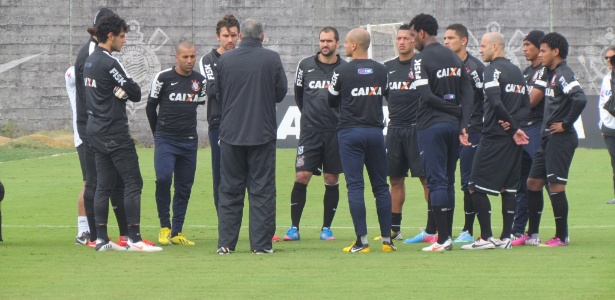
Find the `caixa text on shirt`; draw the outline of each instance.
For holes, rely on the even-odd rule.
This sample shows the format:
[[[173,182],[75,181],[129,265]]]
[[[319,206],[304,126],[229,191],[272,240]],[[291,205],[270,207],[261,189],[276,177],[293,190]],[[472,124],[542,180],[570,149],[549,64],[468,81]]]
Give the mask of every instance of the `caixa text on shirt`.
[[[186,93],[170,93],[169,96],[169,100],[172,101],[192,102],[199,102],[199,96],[198,94]]]
[[[358,87],[360,88],[355,88],[351,90],[351,95],[356,97],[357,96],[365,96],[382,95],[382,88],[380,87]]]

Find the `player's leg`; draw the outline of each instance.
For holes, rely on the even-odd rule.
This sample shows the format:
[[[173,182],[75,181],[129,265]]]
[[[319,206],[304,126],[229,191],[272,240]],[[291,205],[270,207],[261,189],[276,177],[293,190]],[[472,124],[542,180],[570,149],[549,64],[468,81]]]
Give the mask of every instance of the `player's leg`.
[[[95,247],[97,236],[94,205],[94,200],[97,183],[97,174],[94,149],[87,140],[83,140],[82,137],[84,147],[84,162],[86,173],[86,181],[84,193],[84,207],[90,231],[90,239],[88,243],[88,247]]]
[[[126,214],[124,204],[124,196],[125,188],[124,183],[119,173],[117,173],[115,178],[116,178],[115,184],[112,190],[110,201],[111,201],[111,206],[115,215],[119,230],[118,245],[123,246],[127,245],[128,237],[128,227]]]
[[[194,182],[197,160],[198,140],[176,141],[176,161],[174,171],[174,186],[173,211],[171,241],[173,244],[194,246],[195,243],[187,239],[183,232],[183,226],[191,193],[191,190]]]
[[[74,242],[77,244],[87,244],[89,240],[90,236],[90,232],[84,204],[84,196],[86,180],[85,161],[85,146],[83,143],[76,147],[80,164],[80,167],[82,175],[83,185],[77,199],[78,213],[78,217],[77,222],[78,232]]]
[[[391,239],[391,210],[392,212],[391,196],[386,179],[387,169],[386,163],[384,164],[381,162],[386,161],[386,151],[382,129],[378,128],[370,128],[366,130],[367,139],[365,157],[365,164],[372,188],[372,192],[376,200],[376,207],[382,240],[382,250],[386,252],[396,251],[396,249]]]
[[[544,243],[543,245],[552,247],[557,246],[568,246],[568,216],[569,208],[568,201],[565,189],[568,181],[569,170],[578,142],[578,138],[576,132],[565,132],[552,135],[546,150],[546,160],[547,180],[549,184],[549,195],[552,205],[556,228],[555,237]]]
[[[610,157],[611,164],[613,173],[613,180],[614,196],[615,194],[615,135],[603,134],[603,138],[606,146],[608,150]],[[607,204],[615,204],[615,195],[612,199],[607,202]]]
[[[94,211],[95,213],[97,237],[96,246],[97,251],[114,250],[114,243],[108,239],[107,224],[109,209],[109,199],[115,181],[116,171],[110,156],[106,153],[95,150],[95,158],[97,174],[97,182],[94,203]]]
[[[212,171],[213,192],[214,202],[216,210],[218,209],[219,197],[220,175],[220,147],[218,143],[219,132],[219,128],[209,129],[208,135],[210,146],[211,153]]]
[[[459,157],[459,153],[460,143],[458,130],[456,127],[449,124],[448,132],[448,136],[449,144],[448,142],[447,161],[447,171],[446,175],[448,180],[447,191],[448,207],[447,214],[448,238],[452,243],[452,232],[454,216],[455,202],[455,177],[456,169]]]
[[[526,135],[528,136],[530,140],[528,145],[523,146],[522,168],[516,197],[517,205],[512,233],[514,239],[524,236],[525,228],[528,221],[528,214],[527,185],[527,181],[533,160],[534,157],[541,143],[541,124],[525,130]]]
[[[462,231],[457,238],[455,238],[453,243],[456,244],[472,243],[474,241],[473,234],[473,226],[476,215],[476,211],[474,210],[473,201],[468,188],[468,183],[470,179],[472,167],[476,151],[480,142],[481,133],[470,133],[468,139],[471,144],[470,146],[461,146],[459,152],[459,159],[461,182],[461,188],[464,194],[463,202],[464,204],[464,225]]]
[[[343,249],[344,252],[369,252],[369,247],[367,237],[366,212],[364,200],[364,188],[363,167],[365,163],[365,150],[364,145],[365,141],[365,137],[363,129],[355,128],[347,128],[338,131],[338,137],[340,152],[340,156],[347,184],[349,208],[357,238],[355,242],[350,246]]]
[[[386,149],[387,173],[389,177],[392,207],[391,214],[391,238],[401,240],[401,226],[403,207],[406,192],[405,185],[405,179],[408,175],[409,163],[404,146],[409,146],[403,141],[410,136],[403,136],[403,128],[389,128],[385,141]]]
[[[156,176],[156,185],[155,196],[160,226],[158,241],[161,245],[167,245],[170,243],[172,226],[171,225],[170,216],[171,194],[171,186],[173,179],[173,175],[176,164],[176,154],[170,138],[161,136],[155,136],[154,165]]]
[[[336,213],[339,201],[339,174],[343,172],[339,151],[339,145],[337,131],[323,133],[324,147],[323,167],[325,187],[325,193],[323,199],[323,222],[320,237],[321,240],[336,240],[331,230],[331,226]]]
[[[520,239],[514,241],[513,246],[527,245],[536,246],[540,244],[539,231],[541,216],[544,206],[544,198],[542,189],[544,188],[546,181],[546,172],[544,146],[545,146],[549,138],[545,138],[541,143],[541,145],[535,155],[527,182],[528,214],[528,232]]]

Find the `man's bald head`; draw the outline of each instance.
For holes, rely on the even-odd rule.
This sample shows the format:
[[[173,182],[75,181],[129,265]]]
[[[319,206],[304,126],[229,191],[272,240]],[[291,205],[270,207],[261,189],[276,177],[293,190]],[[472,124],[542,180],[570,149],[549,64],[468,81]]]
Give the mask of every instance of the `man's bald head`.
[[[347,35],[347,39],[352,42],[356,43],[358,48],[365,51],[369,48],[370,42],[370,36],[367,30],[366,30],[362,28],[355,28],[350,31]]]
[[[490,32],[483,35],[480,45],[480,49],[479,51],[483,58],[483,61],[488,62],[492,61],[498,57],[505,57],[505,44],[504,37],[501,33],[497,32]]]

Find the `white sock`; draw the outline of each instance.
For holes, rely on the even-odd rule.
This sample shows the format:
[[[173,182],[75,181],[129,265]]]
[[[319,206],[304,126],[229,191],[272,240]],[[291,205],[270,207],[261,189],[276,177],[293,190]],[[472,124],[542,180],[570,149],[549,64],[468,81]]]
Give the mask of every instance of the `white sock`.
[[[87,218],[86,216],[78,216],[78,236],[80,236],[85,232],[89,232],[89,228]]]
[[[368,245],[367,235],[364,235],[360,237],[361,241],[363,245]]]
[[[385,242],[390,243],[391,241],[391,237],[382,237],[382,241],[383,243]]]

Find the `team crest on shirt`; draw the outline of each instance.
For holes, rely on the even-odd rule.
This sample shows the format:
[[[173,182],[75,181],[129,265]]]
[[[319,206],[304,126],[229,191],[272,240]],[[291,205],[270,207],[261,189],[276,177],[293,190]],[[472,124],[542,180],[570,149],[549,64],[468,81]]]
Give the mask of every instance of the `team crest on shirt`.
[[[298,146],[297,150],[297,154],[299,155],[303,154],[304,150],[304,146]]]
[[[196,80],[192,80],[191,83],[192,81],[192,85],[191,87],[193,91],[197,92],[201,91],[200,90],[199,82]]]
[[[557,74],[554,74],[553,76],[550,84],[552,85],[550,86],[556,86],[556,84]]]

